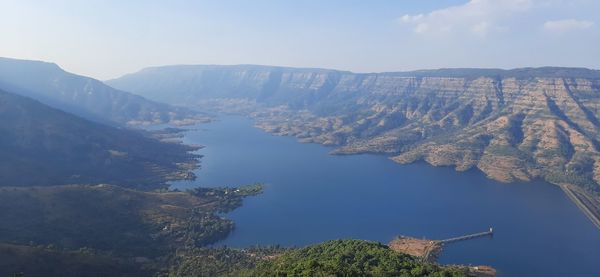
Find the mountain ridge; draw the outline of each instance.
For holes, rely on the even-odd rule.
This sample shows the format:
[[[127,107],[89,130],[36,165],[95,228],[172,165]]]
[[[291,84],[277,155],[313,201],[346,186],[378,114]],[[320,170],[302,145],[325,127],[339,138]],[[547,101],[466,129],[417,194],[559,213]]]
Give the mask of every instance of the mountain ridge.
[[[38,100],[48,105],[89,119],[107,124],[123,124],[130,125],[168,123],[184,123],[188,121],[205,121],[208,117],[200,113],[148,100],[140,96],[112,88],[98,80],[91,78],[67,72],[54,63],[40,61],[22,60],[0,57],[0,88],[9,91]]]
[[[583,67],[550,66],[528,67],[517,67],[508,69],[498,68],[474,67],[448,67],[399,71],[390,71],[356,72],[347,70],[333,69],[317,67],[302,67],[284,66],[253,64],[233,64],[229,65],[211,64],[178,64],[174,65],[167,65],[146,67],[136,72],[126,74],[116,78],[109,79],[104,81],[106,83],[116,82],[127,77],[159,70],[178,69],[205,69],[213,70],[217,69],[260,70],[275,70],[292,71],[315,72],[323,72],[360,75],[391,75],[409,77],[417,77],[422,76],[435,77],[464,77],[476,74],[479,76],[496,77],[514,77],[521,76],[526,72],[525,76],[546,77],[571,77],[573,76],[591,78],[600,78],[600,69],[594,69]]]

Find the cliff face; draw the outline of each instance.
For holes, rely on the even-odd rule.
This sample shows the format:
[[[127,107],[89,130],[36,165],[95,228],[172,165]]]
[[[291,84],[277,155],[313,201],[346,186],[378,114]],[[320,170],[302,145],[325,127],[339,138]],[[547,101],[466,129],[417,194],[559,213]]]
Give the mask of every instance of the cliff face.
[[[135,92],[148,97],[173,103],[201,104],[212,98],[211,105],[230,111],[243,107],[259,120],[258,126],[273,133],[296,136],[307,141],[339,146],[336,153],[345,154],[370,152],[388,154],[396,161],[402,163],[424,160],[434,165],[453,165],[460,171],[477,167],[491,178],[502,181],[527,180],[540,177],[555,183],[574,183],[599,192],[600,174],[600,72],[586,69],[556,68],[518,69],[511,71],[467,69],[365,74],[316,69],[299,69],[252,66],[175,66],[149,69],[109,82],[114,86]]]

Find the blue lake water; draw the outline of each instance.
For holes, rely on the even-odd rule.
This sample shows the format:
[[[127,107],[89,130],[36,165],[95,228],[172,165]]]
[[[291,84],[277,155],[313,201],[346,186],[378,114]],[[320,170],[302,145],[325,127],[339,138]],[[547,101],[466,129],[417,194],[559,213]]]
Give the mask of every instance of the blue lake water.
[[[504,184],[487,179],[478,171],[456,172],[451,168],[433,167],[423,163],[399,165],[382,156],[373,155],[334,156],[327,154],[333,149],[319,145],[298,143],[295,138],[274,136],[253,127],[253,121],[240,117],[225,116],[215,122],[196,126],[197,130],[188,132],[183,141],[207,146],[198,152],[203,155],[197,181],[191,182],[175,182],[173,187],[182,189],[199,186],[235,186],[260,182],[268,184],[263,194],[245,199],[243,207],[225,215],[236,222],[236,230],[222,244],[237,247],[278,244],[289,246],[298,246],[341,238],[367,239],[387,243],[398,234],[435,239],[442,239],[471,233],[482,232],[494,226],[494,238],[481,238],[447,245],[439,258],[439,263],[480,264],[496,267],[500,276],[600,276],[600,232],[556,186],[541,182]]]

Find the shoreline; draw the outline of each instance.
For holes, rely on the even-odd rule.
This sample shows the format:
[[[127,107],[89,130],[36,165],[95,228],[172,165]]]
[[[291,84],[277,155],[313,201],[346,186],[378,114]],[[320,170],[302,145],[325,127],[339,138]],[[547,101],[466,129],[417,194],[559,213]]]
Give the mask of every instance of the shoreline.
[[[593,212],[594,208],[589,206],[583,201],[577,195],[576,189],[572,189],[573,185],[565,184],[561,184],[557,186],[559,186],[570,200],[578,207],[595,226],[600,230],[600,216]]]
[[[301,143],[312,143],[327,147],[333,147],[337,148],[330,152],[330,155],[340,155],[338,156],[353,155],[368,154],[385,156],[393,162],[401,165],[410,164],[421,162],[433,167],[452,167],[458,172],[467,171],[458,169],[456,165],[446,164],[435,164],[430,162],[425,159],[407,160],[401,160],[396,157],[382,153],[371,151],[353,151],[345,152],[339,149],[344,145],[329,145],[322,142],[312,140],[306,141],[296,135],[292,134],[280,133],[272,128],[268,128],[264,125],[258,124],[262,121],[258,116],[240,114],[242,117],[246,117],[253,121],[254,127],[267,133],[279,136],[287,136],[295,138]],[[559,186],[573,203],[574,202],[577,206],[596,227],[600,230],[600,199],[596,199],[590,196],[586,201],[582,201],[572,190],[576,191],[584,197],[588,198],[587,193],[576,186],[567,184],[557,184],[546,180],[542,180],[546,183]],[[470,170],[474,169],[485,175],[486,178],[492,180],[502,183],[510,183],[512,180],[505,180],[492,177],[478,167],[474,167],[466,170]],[[590,207],[586,204],[588,202],[598,202],[598,208]],[[564,186],[572,186],[577,188],[575,189],[567,188]],[[519,180],[525,182],[530,182],[534,180]]]

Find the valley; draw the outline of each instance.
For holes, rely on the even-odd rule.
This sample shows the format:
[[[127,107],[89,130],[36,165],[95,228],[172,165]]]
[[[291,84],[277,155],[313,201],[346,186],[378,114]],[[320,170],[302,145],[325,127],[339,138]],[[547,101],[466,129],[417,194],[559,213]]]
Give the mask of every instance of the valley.
[[[182,190],[198,187],[217,187],[257,181],[265,184],[264,191],[260,196],[245,199],[243,206],[223,216],[235,222],[235,231],[214,246],[243,249],[259,246],[303,247],[339,239],[359,239],[386,244],[399,235],[434,241],[480,232],[494,226],[494,235],[445,245],[437,260],[440,264],[487,265],[497,270],[499,276],[562,276],[572,274],[580,276],[595,276],[599,272],[594,262],[600,253],[596,246],[600,241],[598,230],[558,187],[541,181],[502,183],[490,179],[477,170],[458,172],[452,167],[433,167],[423,162],[400,165],[380,154],[328,155],[336,147],[310,143],[299,143],[296,138],[289,136],[275,136],[256,128],[254,120],[238,116],[221,115],[210,123],[192,127],[182,139],[184,143],[205,145],[197,153],[202,155],[202,167],[196,172],[197,180],[172,182],[172,188]]]
[[[0,274],[19,276],[186,276],[197,274],[249,276],[269,272],[270,261],[301,250],[269,246],[243,249],[220,248],[206,248],[225,239],[234,229],[234,222],[222,215],[242,206],[242,198],[259,194],[264,190],[262,183],[240,187],[194,187],[183,190],[170,189],[171,183],[194,180],[199,166],[201,143],[183,143],[189,130],[177,126],[202,123],[211,120],[211,116],[185,108],[156,103],[122,91],[115,90],[93,79],[67,73],[54,64],[0,58],[0,147],[3,157],[0,167],[0,231]],[[466,268],[451,268],[419,262],[403,255],[397,262],[411,263],[411,267],[389,267],[385,264],[359,270],[365,274],[381,267],[390,272],[415,268],[422,274],[451,271],[461,275],[467,272]],[[364,249],[355,249],[355,255],[364,255]],[[150,126],[147,130],[131,128],[135,126]],[[291,264],[280,270],[291,270]],[[340,270],[336,268],[323,271],[334,272]],[[354,260],[348,266],[360,263]]]
[[[240,65],[236,66],[174,66],[151,68],[107,82],[112,85],[160,101],[208,110],[249,115],[255,119],[258,127],[274,134],[293,136],[304,142],[312,142],[334,146],[333,154],[375,153],[385,155],[394,161],[403,164],[424,161],[435,166],[451,166],[460,171],[479,169],[490,178],[502,182],[529,181],[541,179],[556,184],[578,185],[596,204],[586,206],[595,210],[600,198],[600,125],[597,116],[600,112],[600,71],[579,68],[525,68],[510,70],[478,69],[450,69],[360,74],[333,70]]]
[[[75,75],[67,77],[97,84],[90,91],[88,85],[43,76],[32,83],[20,83],[14,71],[4,77],[0,74],[0,143],[5,159],[0,164],[0,209],[10,211],[0,215],[0,254],[11,272],[43,272],[52,268],[48,263],[31,264],[33,258],[64,264],[64,271],[54,273],[73,277],[89,270],[125,276],[185,276],[192,274],[251,276],[268,272],[347,272],[348,274],[399,273],[421,276],[431,274],[477,275],[485,272],[522,274],[526,272],[545,272],[546,275],[567,270],[587,274],[597,270],[587,266],[574,269],[574,260],[564,258],[560,267],[543,266],[541,260],[555,259],[561,255],[593,258],[595,250],[584,246],[598,239],[585,223],[585,217],[573,211],[578,207],[594,222],[598,214],[595,167],[598,158],[594,98],[596,71],[548,68],[510,71],[449,70],[382,74],[382,77],[319,69],[242,66],[243,72],[238,67],[190,67],[209,71],[195,77],[204,87],[194,87],[193,81],[166,82],[162,73],[147,80],[151,88],[172,91],[168,105],[134,97],[137,104],[109,101],[113,108],[98,110],[79,102],[79,92],[88,92],[82,101],[97,101],[94,90],[106,85]],[[480,267],[444,265],[396,252],[382,244],[399,234],[446,238],[495,226],[504,231],[496,237],[450,246],[438,255],[442,264],[476,264],[488,265]],[[574,240],[559,240],[560,252],[536,253],[534,245],[566,235]],[[312,252],[347,253],[358,259],[336,264]],[[10,61],[30,70],[61,72],[58,67],[37,62]],[[575,79],[577,97],[562,98],[568,78]],[[97,91],[106,98],[136,87],[115,90],[107,86]],[[518,264],[509,265],[510,258],[517,250],[525,255]],[[539,225],[552,231],[531,240]],[[378,257],[364,265],[362,257],[368,252]],[[558,187],[548,187],[541,179],[560,185],[566,195]],[[556,222],[580,227],[567,230]],[[188,92],[177,87],[182,82],[190,86]],[[76,91],[67,100],[59,97],[67,92]],[[545,102],[536,102],[539,93],[547,96]],[[495,96],[490,95],[490,81],[496,88]],[[442,167],[433,170],[421,162]],[[238,187],[237,184],[267,183]],[[136,92],[151,98],[151,93]]]
[[[187,1],[12,1],[0,2],[0,277],[313,277],[495,277],[529,276],[533,277],[600,276],[600,68],[597,46],[600,42],[600,1],[580,0],[321,1],[217,0]]]

